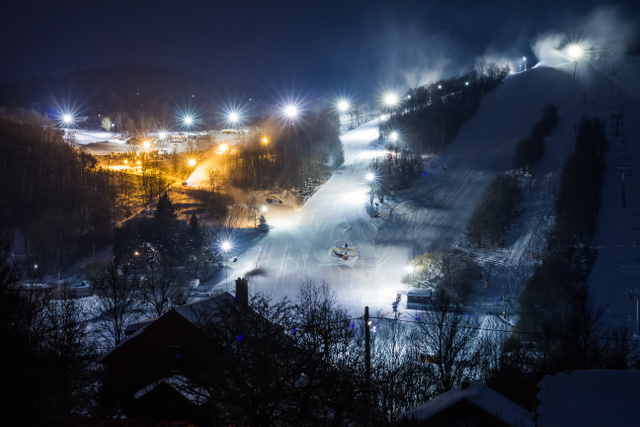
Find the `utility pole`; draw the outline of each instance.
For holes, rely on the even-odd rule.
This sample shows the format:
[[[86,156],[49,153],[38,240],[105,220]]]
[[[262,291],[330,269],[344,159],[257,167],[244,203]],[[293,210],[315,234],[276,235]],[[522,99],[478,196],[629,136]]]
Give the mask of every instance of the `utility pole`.
[[[630,302],[632,302],[634,297],[636,301],[636,335],[640,336],[640,290],[636,289],[629,291],[629,296]]]
[[[618,166],[617,170],[621,173],[622,179],[621,183],[622,187],[621,196],[621,207],[624,208],[626,207],[626,203],[625,184],[625,174],[629,175],[630,173],[630,167],[628,166]]]
[[[367,417],[370,412],[369,410],[371,393],[370,391],[371,373],[371,362],[370,335],[370,328],[369,311],[369,307],[365,306],[364,320],[365,322],[365,373],[366,377],[365,392],[366,411]]]
[[[370,327],[369,312],[369,308],[367,305],[365,308],[364,320],[365,318],[365,367],[367,379],[367,383],[370,381],[371,369],[371,361],[370,336]]]

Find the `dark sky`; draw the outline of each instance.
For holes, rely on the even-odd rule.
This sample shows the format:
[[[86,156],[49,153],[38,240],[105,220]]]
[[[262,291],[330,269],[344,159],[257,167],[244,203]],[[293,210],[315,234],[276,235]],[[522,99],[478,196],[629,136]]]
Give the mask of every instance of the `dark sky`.
[[[640,11],[640,1],[612,2],[575,0],[571,1],[480,1],[444,0],[405,1],[307,0],[287,1],[121,0],[104,1],[6,0],[0,8],[0,81],[22,80],[33,77],[60,76],[76,69],[91,69],[128,62],[155,64],[209,79],[236,84],[254,85],[293,93],[311,91],[316,93],[360,95],[393,87],[401,89],[456,74],[473,65],[476,59],[485,55],[495,59],[516,61],[524,55],[532,57],[531,43],[537,35],[547,32],[560,32],[571,38],[587,37],[601,7],[616,5],[612,15],[635,29]]]

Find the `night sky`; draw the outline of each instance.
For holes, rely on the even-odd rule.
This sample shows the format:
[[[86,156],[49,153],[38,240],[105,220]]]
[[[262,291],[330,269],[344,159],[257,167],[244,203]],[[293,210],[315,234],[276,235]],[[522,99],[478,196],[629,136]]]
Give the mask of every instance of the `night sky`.
[[[175,1],[149,0],[103,1],[7,0],[0,8],[0,81],[22,80],[34,77],[61,76],[77,69],[93,69],[123,63],[150,63],[219,82],[292,92],[360,96],[390,88],[403,89],[457,74],[472,66],[481,57],[517,64],[522,55],[533,58],[532,44],[536,38],[548,33],[560,33],[570,40],[589,38],[592,31],[611,36],[619,43],[634,37],[640,14],[640,2],[566,1],[461,1],[361,1],[345,0],[249,1],[237,0],[219,1],[189,0]],[[597,28],[602,20],[615,21]]]

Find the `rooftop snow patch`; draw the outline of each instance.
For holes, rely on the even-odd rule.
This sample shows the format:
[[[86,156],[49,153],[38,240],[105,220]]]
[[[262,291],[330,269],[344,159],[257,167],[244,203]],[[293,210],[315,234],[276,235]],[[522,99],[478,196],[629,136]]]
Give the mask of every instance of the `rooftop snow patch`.
[[[412,410],[404,412],[398,416],[397,421],[401,421],[404,419],[426,420],[438,413],[464,400],[467,400],[501,421],[505,424],[511,426],[533,427],[534,425],[532,414],[527,411],[481,382],[477,381],[472,381],[467,388],[456,388],[440,395],[418,407]]]

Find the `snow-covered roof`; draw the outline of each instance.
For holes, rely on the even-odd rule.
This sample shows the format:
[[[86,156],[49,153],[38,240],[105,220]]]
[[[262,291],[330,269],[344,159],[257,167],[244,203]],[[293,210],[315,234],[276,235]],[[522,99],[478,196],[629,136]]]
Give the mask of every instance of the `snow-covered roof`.
[[[187,378],[181,375],[174,375],[170,377],[166,377],[152,383],[137,391],[134,395],[134,399],[139,399],[154,389],[161,384],[166,384],[170,386],[188,400],[198,405],[201,405],[207,401],[210,396],[206,390],[193,385]]]
[[[192,323],[198,325],[203,321],[213,319],[219,312],[220,307],[234,303],[234,297],[230,294],[225,292],[209,297],[198,300],[191,303],[176,307],[173,311]],[[102,360],[106,359],[113,353],[123,346],[127,345],[134,338],[144,333],[146,329],[155,323],[159,318],[145,319],[130,325],[125,329],[130,333],[129,337],[105,355]]]
[[[640,425],[640,372],[636,371],[592,370],[588,371],[574,371],[570,373],[560,373],[553,375],[546,375],[538,385],[540,389],[537,396],[539,403],[537,410],[538,416],[537,425],[541,427],[550,426],[615,426],[619,427]]]
[[[230,293],[225,292],[213,296],[195,301],[191,303],[179,306],[173,309],[179,314],[191,323],[197,324],[206,318],[210,319],[219,313],[220,308],[234,303],[235,298]]]
[[[425,420],[463,400],[467,400],[506,424],[510,426],[534,427],[533,415],[505,397],[479,381],[472,381],[467,388],[456,388],[440,395],[418,407],[412,410],[403,412],[398,416],[397,420],[401,421],[404,419],[410,420],[414,418],[417,420]]]

